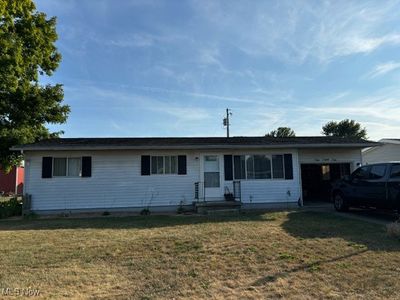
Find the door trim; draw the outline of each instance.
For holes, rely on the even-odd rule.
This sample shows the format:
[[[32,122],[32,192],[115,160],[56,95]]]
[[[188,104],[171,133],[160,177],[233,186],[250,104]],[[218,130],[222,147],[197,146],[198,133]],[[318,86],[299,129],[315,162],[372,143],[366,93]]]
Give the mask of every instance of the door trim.
[[[219,165],[220,185],[219,190],[219,195],[217,196],[207,196],[207,188],[204,187],[203,190],[205,200],[207,201],[207,198],[209,201],[218,200],[222,200],[220,199],[224,197],[224,188],[225,184],[224,179],[224,173],[223,156],[222,154],[214,153],[205,153],[200,155],[200,180],[203,184],[204,185],[205,184],[204,179],[204,166],[205,156],[216,156],[218,157]]]

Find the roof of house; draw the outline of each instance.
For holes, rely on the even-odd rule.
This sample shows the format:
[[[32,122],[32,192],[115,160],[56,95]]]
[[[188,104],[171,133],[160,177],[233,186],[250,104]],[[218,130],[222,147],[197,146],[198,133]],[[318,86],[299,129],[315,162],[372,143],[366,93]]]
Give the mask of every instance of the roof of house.
[[[363,155],[364,154],[380,149],[381,148],[377,146],[382,146],[386,144],[393,145],[400,145],[400,139],[390,138],[383,138],[378,141],[379,144],[372,147],[368,147],[368,148],[362,150]]]
[[[378,142],[385,143],[400,144],[400,139],[390,138],[385,138],[383,139],[382,139]]]
[[[210,149],[233,148],[330,148],[334,147],[361,148],[370,147],[379,145],[379,143],[358,139],[320,136],[302,137],[275,138],[271,137],[245,137],[240,137],[157,137],[135,138],[62,138],[43,140],[35,143],[22,145],[13,147],[12,150],[86,150],[90,149],[99,150],[134,149]]]

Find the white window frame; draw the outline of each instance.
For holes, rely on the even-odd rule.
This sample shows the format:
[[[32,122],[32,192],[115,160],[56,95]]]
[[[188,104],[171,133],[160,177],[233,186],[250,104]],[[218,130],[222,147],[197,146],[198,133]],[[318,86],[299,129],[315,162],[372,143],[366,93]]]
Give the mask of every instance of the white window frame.
[[[82,157],[75,157],[61,156],[59,157],[52,157],[52,177],[60,178],[64,178],[68,177],[71,178],[75,178],[82,177]],[[66,159],[66,175],[54,175],[54,167],[55,165],[54,160],[57,159]],[[74,176],[67,174],[69,173],[68,170],[69,159],[80,159],[80,171],[78,176]]]
[[[163,175],[178,175],[178,155],[151,155],[150,158],[150,174],[154,176]],[[154,173],[152,172],[153,168],[153,157],[162,157],[163,159],[163,173]],[[172,166],[171,161],[171,157],[175,157],[175,159],[176,169],[174,173],[166,173],[166,157],[169,157],[170,163],[170,171]]]
[[[232,160],[233,158],[233,170],[235,170],[235,163],[234,156],[244,156],[245,158],[245,178],[241,179],[236,179],[234,173],[234,180],[258,181],[281,180],[285,180],[285,175],[284,158],[284,154],[275,153],[271,154],[264,154],[257,153],[253,154],[234,154]],[[257,156],[255,155],[264,156],[270,159],[270,164],[271,178],[248,178],[247,161],[247,157],[252,156]],[[283,177],[278,178],[274,178],[273,169],[272,157],[275,156],[279,156],[277,155],[282,156],[283,170]],[[254,168],[254,157],[253,159],[253,170]]]

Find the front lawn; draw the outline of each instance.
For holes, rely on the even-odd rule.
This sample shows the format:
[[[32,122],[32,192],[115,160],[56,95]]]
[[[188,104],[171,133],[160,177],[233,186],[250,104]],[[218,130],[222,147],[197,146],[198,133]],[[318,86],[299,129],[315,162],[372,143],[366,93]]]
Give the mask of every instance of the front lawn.
[[[39,289],[41,298],[103,298],[116,299],[135,298],[142,299],[165,298],[275,298],[280,297],[289,298],[359,298],[396,297],[400,288],[400,242],[386,236],[385,227],[339,217],[328,213],[306,212],[251,214],[227,217],[208,216],[159,216],[82,219],[0,221],[0,289],[30,288]]]

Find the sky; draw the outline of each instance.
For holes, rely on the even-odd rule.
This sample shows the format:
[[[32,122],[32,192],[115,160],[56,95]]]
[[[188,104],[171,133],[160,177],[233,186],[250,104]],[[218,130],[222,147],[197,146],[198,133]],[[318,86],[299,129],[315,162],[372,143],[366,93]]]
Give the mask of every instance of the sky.
[[[226,108],[232,109],[231,136],[262,135],[280,126],[292,127],[298,135],[321,135],[321,127],[330,120],[354,119],[367,128],[369,139],[400,138],[400,1],[349,1],[237,0],[233,1],[183,0],[36,0],[37,9],[57,18],[58,48],[64,58],[54,76],[41,78],[43,84],[63,83],[65,93],[64,102],[72,108],[67,124],[49,126],[51,130],[64,130],[64,137],[193,136],[225,136],[225,130],[222,123]]]

